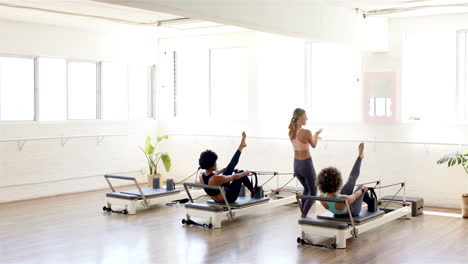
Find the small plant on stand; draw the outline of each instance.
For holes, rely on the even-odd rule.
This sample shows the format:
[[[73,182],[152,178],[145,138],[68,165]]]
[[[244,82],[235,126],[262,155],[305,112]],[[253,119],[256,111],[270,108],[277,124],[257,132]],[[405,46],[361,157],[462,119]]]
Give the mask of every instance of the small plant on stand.
[[[149,186],[153,186],[153,177],[158,177],[161,183],[164,181],[163,176],[159,173],[158,168],[159,163],[162,162],[166,171],[169,172],[171,168],[171,160],[169,154],[165,152],[161,152],[155,151],[158,145],[162,140],[168,139],[168,135],[164,135],[156,138],[156,143],[151,145],[151,138],[149,135],[146,139],[144,148],[140,147],[140,148],[144,153],[146,157],[148,163],[149,173],[148,178],[148,182]]]

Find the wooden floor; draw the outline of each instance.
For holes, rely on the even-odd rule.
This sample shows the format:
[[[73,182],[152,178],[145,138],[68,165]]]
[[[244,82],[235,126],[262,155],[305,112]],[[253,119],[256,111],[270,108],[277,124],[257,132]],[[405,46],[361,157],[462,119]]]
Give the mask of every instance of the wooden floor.
[[[208,230],[197,227],[186,228],[180,223],[184,215],[184,207],[160,206],[149,210],[139,211],[137,215],[103,214],[102,207],[105,203],[105,191],[92,192],[47,198],[0,205],[0,263],[202,263],[468,263],[468,221],[456,216],[459,212],[455,210],[431,208],[426,208],[427,211],[446,213],[442,215],[428,214],[408,220],[397,220],[363,234],[357,239],[348,239],[348,249],[332,250],[305,245],[297,245],[296,240],[300,231],[297,221],[300,213],[296,205],[284,206],[237,219],[233,222],[223,222],[222,230]],[[315,206],[312,210],[324,210]]]

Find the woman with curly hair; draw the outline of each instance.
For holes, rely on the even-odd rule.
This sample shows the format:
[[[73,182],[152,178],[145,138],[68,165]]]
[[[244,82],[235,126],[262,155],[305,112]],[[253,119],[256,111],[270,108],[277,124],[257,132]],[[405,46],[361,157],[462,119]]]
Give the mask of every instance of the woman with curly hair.
[[[347,181],[339,193],[338,192],[343,182],[342,180],[341,173],[337,168],[333,167],[323,168],[318,175],[318,186],[324,197],[330,198],[347,200],[350,207],[351,214],[354,216],[358,216],[361,210],[362,202],[369,203],[370,199],[368,192],[367,194],[368,187],[359,184],[354,192],[353,191],[359,176],[362,159],[363,159],[364,143],[360,143],[358,148],[359,150],[359,155],[354,165]],[[324,207],[337,216],[348,216],[348,211],[344,203],[327,202],[321,201],[321,203]]]
[[[233,174],[239,161],[242,150],[247,146],[246,141],[246,133],[243,131],[240,145],[226,168],[219,170],[218,171],[217,162],[218,157],[216,153],[210,150],[206,150],[200,154],[199,162],[200,168],[206,171],[198,177],[202,184],[217,186],[222,186],[225,192],[227,201],[229,203],[235,202],[239,196],[242,184],[248,188],[253,198],[254,194],[254,189],[252,184],[248,177],[251,173],[248,171],[241,171],[235,174]],[[224,199],[220,191],[218,190],[205,189],[205,191],[215,202],[225,203]]]
[[[294,151],[294,174],[303,186],[303,195],[310,195],[315,196],[317,192],[315,183],[316,179],[316,174],[309,149],[309,144],[312,148],[316,148],[319,136],[323,129],[319,129],[313,136],[310,130],[302,128],[306,123],[308,119],[306,113],[303,109],[298,108],[294,110],[292,118],[289,125],[289,135]],[[302,201],[301,206],[302,218],[306,217],[314,202],[314,201],[307,199]]]

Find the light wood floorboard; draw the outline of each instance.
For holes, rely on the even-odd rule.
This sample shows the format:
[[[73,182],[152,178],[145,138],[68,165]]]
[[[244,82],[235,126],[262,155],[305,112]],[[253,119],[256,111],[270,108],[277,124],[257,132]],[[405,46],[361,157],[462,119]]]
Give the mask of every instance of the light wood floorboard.
[[[233,222],[223,222],[222,230],[208,230],[197,227],[185,227],[180,223],[185,213],[183,206],[158,206],[149,210],[138,211],[137,215],[106,214],[102,212],[106,190],[4,204],[0,204],[0,263],[203,263],[468,263],[468,219],[451,216],[460,212],[456,210],[426,207],[426,211],[441,212],[450,215],[424,215],[408,220],[399,219],[363,234],[357,239],[348,239],[348,248],[343,250],[332,250],[305,245],[295,243],[301,229],[297,223],[299,215],[298,205],[289,205],[242,217]],[[320,205],[314,205],[311,215],[323,210]]]

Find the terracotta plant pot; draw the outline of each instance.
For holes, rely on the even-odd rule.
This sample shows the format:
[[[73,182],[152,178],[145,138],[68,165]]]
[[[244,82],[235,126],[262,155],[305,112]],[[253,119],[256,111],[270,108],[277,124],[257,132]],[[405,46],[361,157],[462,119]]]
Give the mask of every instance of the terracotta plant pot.
[[[468,193],[466,193],[462,195],[461,199],[462,205],[461,203],[462,207],[462,217],[464,218],[468,218]]]

